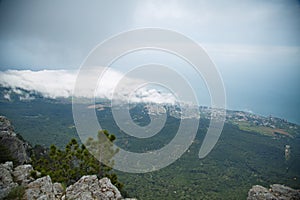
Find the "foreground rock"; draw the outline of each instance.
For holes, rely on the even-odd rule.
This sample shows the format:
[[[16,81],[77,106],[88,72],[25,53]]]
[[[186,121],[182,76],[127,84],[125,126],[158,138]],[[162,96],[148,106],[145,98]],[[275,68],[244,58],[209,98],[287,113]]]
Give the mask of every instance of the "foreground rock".
[[[18,138],[16,132],[15,134],[14,129],[10,122],[6,117],[2,116],[0,116],[0,145],[4,148],[8,149],[10,155],[14,161],[18,164],[22,164],[27,163],[30,161],[30,157],[28,156],[28,152],[31,147],[28,143]]]
[[[95,200],[93,199],[102,200],[116,200],[123,199],[119,191],[111,182],[109,178],[98,179],[96,175],[84,176],[74,184],[70,186],[65,190],[60,183],[53,183],[49,176],[40,177],[41,173],[37,172],[32,173],[34,170],[32,166],[28,164],[24,164],[29,162],[30,158],[27,153],[30,149],[30,145],[18,137],[13,128],[10,122],[6,117],[0,116],[0,128],[1,162],[5,162],[4,164],[0,164],[0,200],[10,195],[9,199],[15,199],[44,200],[62,200],[70,199]],[[11,156],[15,164],[22,164],[14,168],[12,161],[6,161]]]
[[[33,167],[31,165],[27,164],[28,165],[20,165],[16,167],[12,173],[14,178],[14,181],[21,185],[26,185],[31,182],[35,180],[34,179],[30,174],[32,170],[33,172]]]
[[[40,178],[28,184],[25,191],[24,198],[27,199],[52,199],[60,199],[63,193],[63,188],[61,184],[57,183],[52,183],[50,176],[47,176]]]
[[[12,174],[13,170],[13,163],[11,162],[6,162],[5,164],[1,164],[0,167],[0,199],[2,199],[6,196],[7,196],[10,191],[14,188],[18,186],[18,184],[14,182]]]
[[[253,186],[249,191],[247,200],[300,200],[300,190],[296,190],[286,186],[278,184],[274,184],[270,186],[270,189],[268,189],[262,186],[258,185]]]
[[[118,200],[123,199],[118,189],[111,183],[110,179],[106,178],[98,179],[96,175],[92,175],[84,176],[82,178],[72,185],[70,185],[65,191],[60,183],[53,183],[50,176],[46,176],[36,179],[30,175],[33,170],[32,165],[20,165],[14,168],[12,162],[7,162],[0,165],[0,199],[4,198],[16,187],[20,186],[24,189],[22,194],[23,199],[34,200],[65,200],[69,199],[84,200]]]
[[[70,186],[66,189],[66,193],[63,199],[67,199],[88,200],[92,200],[96,199],[107,200],[115,199],[118,200],[122,199],[122,197],[120,193],[116,187],[111,183],[110,179],[106,178],[99,180],[98,179],[96,175],[92,175],[90,176],[84,176],[78,181],[74,184]]]

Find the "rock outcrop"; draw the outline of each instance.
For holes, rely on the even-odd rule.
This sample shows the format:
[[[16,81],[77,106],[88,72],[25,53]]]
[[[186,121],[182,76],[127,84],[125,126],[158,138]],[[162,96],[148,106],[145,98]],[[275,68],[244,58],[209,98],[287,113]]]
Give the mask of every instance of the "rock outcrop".
[[[12,173],[13,171],[13,163],[11,162],[6,162],[5,164],[1,164],[0,167],[0,199],[2,199],[6,196],[7,196],[10,191],[14,188],[18,186],[18,184],[14,182]]]
[[[18,186],[22,186],[24,189],[23,199],[34,200],[65,200],[69,199],[84,200],[119,200],[123,199],[118,189],[111,183],[110,179],[106,178],[98,179],[96,175],[92,175],[84,176],[79,180],[65,189],[63,187],[60,183],[53,183],[50,176],[46,176],[36,179],[30,175],[33,170],[32,165],[20,165],[14,168],[12,162],[7,162],[0,165],[0,199],[5,198],[12,190]],[[134,199],[125,199],[128,200],[136,200]]]
[[[118,200],[122,199],[122,197],[120,193],[116,187],[111,183],[110,179],[106,178],[99,180],[96,175],[93,175],[89,176],[84,176],[74,184],[70,186],[66,189],[66,193],[63,197],[63,199],[67,199],[88,200],[95,200],[93,199],[109,200],[113,199]]]
[[[55,183],[53,184],[51,179],[50,176],[44,176],[44,177],[36,179],[36,180],[30,183],[26,186],[24,197],[26,199],[40,199],[47,200],[45,199],[52,200],[61,199],[61,197],[63,193],[63,188],[61,184],[57,183]]]
[[[8,153],[10,153],[16,164],[22,164],[14,168],[12,161],[8,161],[3,164],[0,164],[0,200],[3,199],[12,193],[16,192],[18,196],[23,199],[34,200],[65,200],[69,199],[94,200],[118,200],[123,199],[119,191],[111,182],[109,178],[98,179],[96,175],[92,175],[84,176],[74,184],[64,189],[61,183],[53,183],[50,176],[40,177],[41,173],[34,170],[30,164],[23,164],[29,162],[30,158],[27,153],[30,148],[29,144],[18,137],[13,128],[10,122],[6,117],[0,116],[0,141],[1,149],[9,150]],[[125,199],[128,200],[136,200],[134,199]],[[1,152],[2,156],[5,153]],[[16,189],[21,188],[21,191]]]
[[[32,170],[33,172],[33,167],[31,165],[27,164],[28,165],[20,165],[16,167],[12,173],[14,178],[14,181],[21,185],[26,185],[34,180],[34,179],[30,174]]]
[[[30,157],[28,156],[28,152],[30,148],[30,145],[26,142],[18,138],[16,132],[15,134],[14,129],[10,122],[6,117],[2,116],[0,116],[0,145],[4,148],[8,149],[9,153],[16,163],[21,164],[27,163],[30,161]]]
[[[286,186],[278,184],[274,184],[270,186],[270,189],[268,189],[262,186],[258,185],[253,186],[249,191],[248,194],[247,200],[300,200],[300,190],[296,190]]]

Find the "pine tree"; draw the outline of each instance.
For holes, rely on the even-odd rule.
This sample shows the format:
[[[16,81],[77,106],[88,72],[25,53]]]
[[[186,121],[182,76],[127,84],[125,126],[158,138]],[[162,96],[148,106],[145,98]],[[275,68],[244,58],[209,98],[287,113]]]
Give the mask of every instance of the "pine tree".
[[[66,185],[72,184],[78,180],[84,175],[89,175],[96,174],[98,178],[107,177],[111,179],[112,183],[116,185],[120,190],[123,185],[118,182],[116,174],[110,173],[112,168],[107,166],[103,164],[98,160],[94,157],[102,156],[112,167],[113,163],[112,157],[119,151],[112,148],[112,143],[102,143],[100,139],[104,136],[111,142],[113,142],[116,138],[113,134],[109,134],[107,130],[99,131],[97,136],[97,140],[90,138],[88,139],[87,144],[89,148],[95,149],[97,154],[93,152],[94,156],[89,152],[85,145],[79,145],[76,139],[72,139],[66,146],[64,150],[58,149],[55,145],[51,145],[47,154],[43,155],[38,158],[33,154],[32,159],[32,163],[35,169],[39,171],[44,175],[49,175],[53,181],[62,183]],[[108,154],[104,155],[103,151],[104,147],[108,149]]]
[[[116,139],[115,135],[111,134],[109,134],[107,130],[100,130],[102,131],[98,131],[97,138],[97,140],[96,140],[92,138],[88,138],[86,145],[87,147],[90,151],[98,160],[102,162],[99,169],[98,174],[99,177],[107,176],[107,172],[111,170],[114,163],[113,157],[119,150],[113,148],[113,143]],[[102,163],[106,163],[106,165],[104,164]]]

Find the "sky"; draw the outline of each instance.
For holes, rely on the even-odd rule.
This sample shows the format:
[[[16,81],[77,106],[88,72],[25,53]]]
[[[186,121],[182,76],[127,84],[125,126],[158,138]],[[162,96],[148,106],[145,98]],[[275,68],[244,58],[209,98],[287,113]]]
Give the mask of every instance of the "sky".
[[[300,107],[300,78],[300,1],[277,0],[227,1],[194,1],[190,0],[182,1],[131,1],[73,1],[69,0],[39,1],[0,0],[0,64],[2,83],[5,77],[6,83],[15,84],[25,79],[35,89],[40,83],[40,79],[35,78],[34,72],[41,71],[38,76],[44,75],[48,82],[58,80],[52,77],[54,72],[63,76],[59,80],[64,84],[71,84],[67,81],[63,82],[67,73],[74,75],[74,70],[78,70],[83,61],[94,47],[111,36],[132,29],[148,27],[156,27],[173,30],[183,34],[192,39],[202,46],[215,64],[221,75],[226,89],[227,105],[229,109],[245,110],[260,114],[267,115],[271,114],[300,124],[300,115],[298,111]],[[134,63],[154,60],[174,65],[176,69],[180,69],[184,64],[173,58],[153,53],[144,52],[134,58],[121,60],[118,65],[122,67]],[[194,86],[199,88],[198,96],[201,96],[203,81],[198,84],[194,79]],[[208,99],[203,95],[203,104],[209,104]],[[9,78],[8,74],[13,74],[17,79]],[[52,70],[64,70],[62,74],[57,72]],[[58,91],[55,85],[53,91]],[[191,80],[194,75],[190,74]]]

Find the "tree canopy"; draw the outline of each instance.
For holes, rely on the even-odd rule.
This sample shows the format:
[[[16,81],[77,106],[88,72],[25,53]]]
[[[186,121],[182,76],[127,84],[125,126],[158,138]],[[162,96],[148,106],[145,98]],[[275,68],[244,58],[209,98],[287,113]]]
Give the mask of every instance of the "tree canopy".
[[[113,163],[112,157],[117,153],[117,150],[112,150],[112,142],[117,138],[113,134],[109,134],[107,130],[103,130],[98,132],[96,140],[91,138],[88,139],[85,145],[78,143],[76,139],[71,139],[69,143],[66,145],[64,150],[58,148],[52,144],[46,154],[39,156],[33,153],[32,159],[32,163],[34,167],[37,171],[40,171],[42,175],[49,175],[53,181],[58,182],[64,183],[65,185],[69,185],[74,183],[78,180],[84,175],[89,175],[96,174],[100,178],[107,177],[111,179],[112,183],[116,185],[120,189],[122,188],[122,184],[118,180],[116,174],[111,173],[112,168],[107,166],[103,164],[99,161],[100,156],[105,157],[105,159],[109,161],[111,167]],[[111,143],[109,143],[111,146],[104,146],[109,150],[109,154],[104,155],[102,151],[104,147],[100,139],[104,137],[103,136],[107,138]],[[86,145],[87,145],[90,149],[92,148],[96,150],[97,154],[92,155],[87,149]],[[108,143],[104,143],[107,145]]]

